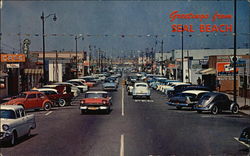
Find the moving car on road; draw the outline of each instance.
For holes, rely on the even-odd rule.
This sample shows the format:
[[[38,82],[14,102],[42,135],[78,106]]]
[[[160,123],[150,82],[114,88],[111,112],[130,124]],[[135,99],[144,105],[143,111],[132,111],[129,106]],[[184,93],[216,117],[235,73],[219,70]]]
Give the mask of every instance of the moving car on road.
[[[19,94],[16,98],[9,101],[5,103],[2,104],[7,105],[20,105],[25,109],[33,109],[37,110],[44,109],[45,111],[49,111],[51,108],[53,104],[46,95],[41,92],[35,91],[26,91],[28,92],[23,92]]]
[[[185,91],[174,96],[170,98],[168,102],[167,103],[168,105],[176,107],[177,109],[181,109],[183,107],[191,107],[193,110],[194,105],[198,103],[198,101],[204,94],[208,93],[208,91],[192,90],[187,90],[189,91]]]
[[[85,97],[80,102],[80,106],[81,114],[83,114],[88,111],[106,111],[104,112],[108,113],[110,112],[112,103],[111,98],[112,97],[108,96],[108,93],[104,91],[88,91],[87,93],[86,91]]]
[[[0,135],[0,142],[3,143],[7,143],[13,146],[16,142],[16,139],[23,136],[30,136],[31,132],[31,130],[36,128],[36,124],[34,115],[33,114],[29,115],[26,115],[24,110],[22,106],[10,105],[1,105],[0,110],[0,124],[1,128]]]
[[[133,98],[142,97],[146,97],[144,98],[150,99],[150,94],[151,96],[150,90],[147,83],[141,82],[137,83],[134,84],[134,85],[132,94]]]
[[[107,82],[102,85],[104,86],[102,86],[104,91],[117,91],[118,85],[117,87],[117,83],[113,82]]]
[[[226,94],[217,92],[211,92],[202,96],[202,97],[195,106],[195,108],[199,114],[200,113],[203,111],[209,111],[214,115],[225,110],[230,110],[233,114],[237,114],[239,111],[239,105],[230,100]]]

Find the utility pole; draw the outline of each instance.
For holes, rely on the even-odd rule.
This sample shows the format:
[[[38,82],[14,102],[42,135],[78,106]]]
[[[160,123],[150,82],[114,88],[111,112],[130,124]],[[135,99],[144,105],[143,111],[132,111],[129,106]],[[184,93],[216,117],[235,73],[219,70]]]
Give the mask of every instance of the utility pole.
[[[189,69],[190,71],[189,58],[189,51],[187,49],[187,59],[188,73],[188,82],[190,82],[190,74]]]
[[[237,73],[236,68],[237,57],[236,44],[237,46],[236,41],[237,41],[236,36],[237,33],[236,32],[237,28],[236,30],[236,12],[237,14],[236,10],[237,6],[236,7],[237,2],[238,1],[234,0],[234,34],[233,32],[234,36],[234,55],[233,59],[234,73],[234,102],[237,103],[237,95],[236,80],[236,73],[237,75],[236,71]]]
[[[161,46],[161,75],[163,75],[163,41],[162,39]]]
[[[182,64],[181,62],[182,66],[181,73],[181,79],[183,83],[184,81],[183,75],[184,69],[184,65],[183,60],[184,62],[183,53],[183,24],[182,26],[181,39],[181,44],[182,48],[181,53],[182,51],[182,58],[181,56]]]
[[[75,38],[76,46],[75,44],[76,48],[75,46],[76,50],[75,48],[76,55],[76,59],[75,62],[76,60],[75,66],[76,64],[76,78],[78,78],[78,61],[77,56],[78,58],[77,53],[78,53],[77,50],[77,39],[78,39],[76,35]]]

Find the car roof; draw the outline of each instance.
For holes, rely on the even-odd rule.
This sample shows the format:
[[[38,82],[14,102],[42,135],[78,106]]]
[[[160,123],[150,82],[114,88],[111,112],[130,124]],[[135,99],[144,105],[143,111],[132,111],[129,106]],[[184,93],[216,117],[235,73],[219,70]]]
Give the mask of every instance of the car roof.
[[[26,91],[21,93],[32,94],[37,94],[42,92],[36,91]]]
[[[34,89],[34,91],[53,91],[57,92],[57,90],[52,88],[37,88],[39,89]]]
[[[46,85],[42,86],[45,88],[46,87],[50,87],[48,88],[53,87],[57,87],[59,85],[54,84],[52,85]]]
[[[23,109],[23,107],[19,105],[3,105],[5,104],[1,105],[0,106],[1,111],[2,109],[13,110],[19,109]]]
[[[71,79],[67,81],[81,81],[81,82],[85,80],[82,79]]]
[[[198,94],[203,93],[208,93],[210,91],[198,90],[189,90],[181,92],[184,93],[190,93],[198,95]]]
[[[91,93],[98,94],[99,93],[100,94],[104,94],[109,92],[101,91],[89,91],[85,93],[87,94]]]

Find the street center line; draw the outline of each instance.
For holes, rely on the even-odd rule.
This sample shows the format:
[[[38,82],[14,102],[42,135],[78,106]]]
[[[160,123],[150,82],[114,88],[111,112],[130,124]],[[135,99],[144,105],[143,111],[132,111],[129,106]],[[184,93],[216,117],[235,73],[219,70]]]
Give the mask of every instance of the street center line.
[[[45,114],[47,116],[53,112],[54,111],[49,111],[49,112]]]
[[[236,137],[234,137],[235,140],[244,145],[248,147],[249,149],[250,147],[250,145],[247,144],[241,141]]]
[[[125,115],[124,110],[124,86],[122,86],[122,116],[124,116]]]
[[[121,135],[120,144],[120,156],[124,156],[124,134]]]

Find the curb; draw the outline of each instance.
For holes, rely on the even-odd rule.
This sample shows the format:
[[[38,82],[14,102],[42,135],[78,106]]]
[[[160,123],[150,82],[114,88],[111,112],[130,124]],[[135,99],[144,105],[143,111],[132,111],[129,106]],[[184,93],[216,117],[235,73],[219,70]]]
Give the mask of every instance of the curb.
[[[239,114],[246,115],[250,117],[250,114],[246,113],[242,111],[239,111]]]

